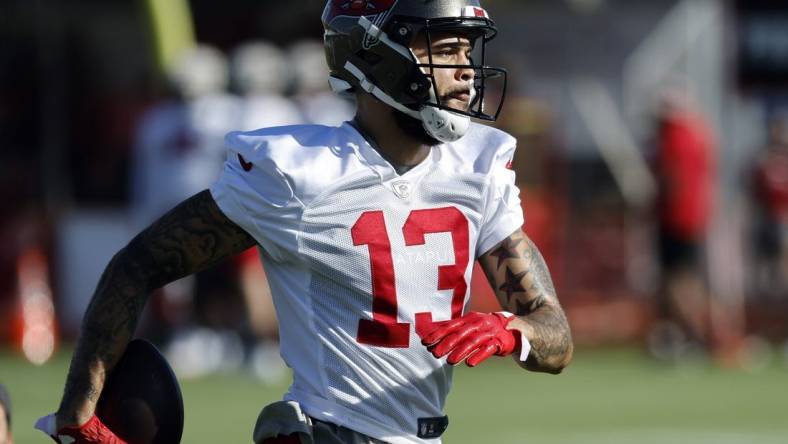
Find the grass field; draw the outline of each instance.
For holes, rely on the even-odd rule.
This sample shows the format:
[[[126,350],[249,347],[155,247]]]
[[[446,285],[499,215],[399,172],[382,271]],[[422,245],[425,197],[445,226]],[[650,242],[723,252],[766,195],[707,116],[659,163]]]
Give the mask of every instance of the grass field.
[[[646,359],[638,350],[616,350],[578,351],[571,367],[559,376],[542,375],[523,372],[507,359],[499,359],[475,369],[458,368],[447,408],[451,423],[443,441],[450,444],[592,443],[664,443],[767,444],[788,443],[788,369],[776,364],[757,373],[719,370],[700,362],[677,369]],[[286,386],[264,386],[242,373],[182,382],[186,413],[183,443],[248,443],[258,411],[265,404],[280,397]],[[50,412],[57,406],[65,377],[68,355],[62,354],[44,367],[31,366],[10,351],[0,349],[0,380],[9,387],[15,407],[13,427],[17,444],[50,442],[42,435],[32,430],[32,424],[37,417]]]

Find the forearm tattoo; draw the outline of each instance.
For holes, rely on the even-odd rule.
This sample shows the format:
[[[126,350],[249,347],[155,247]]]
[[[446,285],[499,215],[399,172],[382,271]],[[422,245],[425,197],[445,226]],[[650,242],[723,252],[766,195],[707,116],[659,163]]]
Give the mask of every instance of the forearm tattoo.
[[[76,409],[86,402],[95,405],[107,374],[116,363],[132,336],[149,293],[160,286],[206,268],[254,245],[255,241],[244,231],[224,216],[207,190],[183,202],[137,236],[123,249],[114,256],[105,270],[85,314],[77,346],[72,359],[59,412],[68,420],[75,420]]]
[[[551,277],[544,259],[536,246],[523,232],[519,230],[513,234],[480,258],[480,263],[502,306],[522,319],[530,328],[529,340],[532,346],[530,355],[525,364],[530,370],[553,372],[559,371],[570,361],[573,347],[570,330],[565,314],[559,303]]]

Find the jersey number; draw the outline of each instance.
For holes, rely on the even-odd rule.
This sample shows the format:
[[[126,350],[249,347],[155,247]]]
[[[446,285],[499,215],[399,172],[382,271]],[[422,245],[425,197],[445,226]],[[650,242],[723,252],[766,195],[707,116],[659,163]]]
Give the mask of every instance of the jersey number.
[[[359,319],[357,338],[359,343],[383,347],[404,348],[409,346],[410,324],[397,322],[398,306],[391,246],[387,233],[383,211],[371,211],[363,213],[354,225],[351,231],[353,241],[356,246],[366,245],[369,249],[373,303],[373,320]],[[402,228],[406,246],[425,245],[425,235],[435,233],[450,233],[452,238],[455,261],[453,265],[442,265],[438,267],[438,290],[453,290],[451,305],[451,320],[461,316],[467,287],[465,275],[469,259],[469,239],[467,219],[456,207],[412,211]],[[416,313],[416,331],[421,332],[433,325],[431,312]]]

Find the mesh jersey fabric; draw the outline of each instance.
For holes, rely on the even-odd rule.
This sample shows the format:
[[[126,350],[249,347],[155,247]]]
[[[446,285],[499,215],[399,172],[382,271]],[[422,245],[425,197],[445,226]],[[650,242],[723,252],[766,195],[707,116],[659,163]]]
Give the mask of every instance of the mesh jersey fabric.
[[[258,241],[279,319],[282,357],[293,370],[294,381],[284,399],[298,401],[307,414],[391,443],[440,443],[440,439],[424,439],[417,437],[418,418],[442,416],[445,400],[451,385],[452,367],[433,357],[421,344],[415,328],[431,320],[437,322],[460,316],[469,299],[469,286],[474,260],[524,224],[514,172],[507,168],[514,154],[515,139],[500,131],[476,124],[459,142],[434,147],[426,160],[401,176],[376,152],[354,128],[346,123],[338,127],[304,125],[231,133],[225,138],[228,155],[223,174],[210,190],[221,210]]]

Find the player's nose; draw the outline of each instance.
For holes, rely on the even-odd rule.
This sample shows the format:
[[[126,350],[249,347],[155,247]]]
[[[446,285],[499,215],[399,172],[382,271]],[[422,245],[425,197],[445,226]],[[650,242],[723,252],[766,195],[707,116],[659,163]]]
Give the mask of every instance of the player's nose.
[[[465,83],[475,80],[475,70],[469,67],[466,68],[459,68],[458,71],[457,79]]]
[[[465,65],[455,70],[455,79],[466,83],[475,79],[475,70],[472,68],[471,61],[467,56],[463,56],[463,58],[460,62],[461,65]]]

